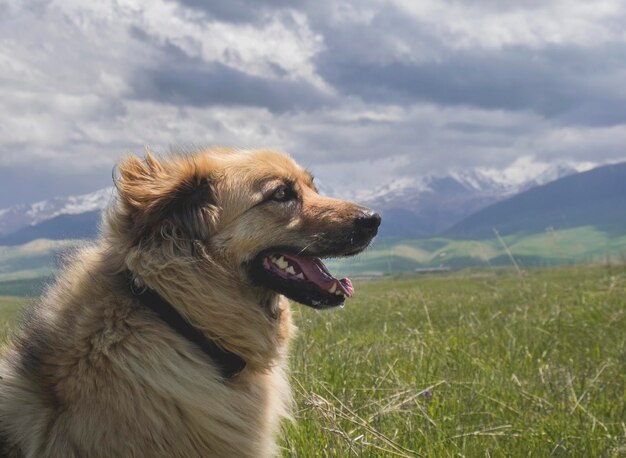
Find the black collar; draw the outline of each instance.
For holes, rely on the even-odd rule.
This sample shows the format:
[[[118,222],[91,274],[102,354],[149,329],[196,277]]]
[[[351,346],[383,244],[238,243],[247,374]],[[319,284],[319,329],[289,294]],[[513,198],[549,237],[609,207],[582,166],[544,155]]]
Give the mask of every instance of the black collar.
[[[140,289],[135,286],[132,273],[127,272],[127,276],[130,290],[132,295],[138,299],[142,304],[151,310],[161,318],[169,327],[180,335],[196,345],[216,363],[222,375],[225,379],[229,379],[240,373],[246,367],[246,362],[238,355],[222,348],[212,341],[206,338],[206,336],[188,322],[174,307],[155,291],[146,287]]]

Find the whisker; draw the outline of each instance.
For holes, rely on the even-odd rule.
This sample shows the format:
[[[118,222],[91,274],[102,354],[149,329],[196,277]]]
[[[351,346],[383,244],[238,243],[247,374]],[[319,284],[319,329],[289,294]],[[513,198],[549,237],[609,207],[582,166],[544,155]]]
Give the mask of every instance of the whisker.
[[[306,246],[297,253],[297,255],[300,255],[301,254],[316,242],[312,242]]]

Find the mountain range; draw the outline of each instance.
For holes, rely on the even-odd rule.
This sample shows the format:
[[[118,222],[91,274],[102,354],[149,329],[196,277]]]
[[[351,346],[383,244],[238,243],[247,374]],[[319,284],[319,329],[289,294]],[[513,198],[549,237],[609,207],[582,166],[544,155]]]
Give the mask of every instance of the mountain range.
[[[518,181],[508,181],[490,171],[476,169],[442,175],[429,175],[411,180],[399,181],[382,186],[374,190],[356,193],[354,197],[356,201],[360,202],[382,213],[384,222],[380,231],[380,237],[411,238],[432,236],[441,233],[472,214],[495,203],[529,189],[577,173],[578,169],[572,165],[560,164],[548,168],[539,174],[529,179]]]
[[[626,163],[622,163],[599,167],[589,171],[568,176],[530,189],[503,200],[476,212],[457,223],[442,234],[447,237],[466,240],[481,240],[493,238],[496,231],[502,236],[532,234],[548,231],[563,230],[586,226],[592,226],[605,232],[626,234]]]
[[[28,204],[20,204],[4,209],[0,209],[0,237],[13,233],[23,228],[33,227],[43,222],[48,221],[63,215],[78,215],[84,213],[103,210],[111,201],[114,194],[114,187],[106,188],[87,194],[75,196],[61,197],[55,197],[51,199]]]
[[[442,175],[431,175],[394,181],[369,190],[361,190],[348,195],[335,195],[355,200],[382,213],[383,221],[380,231],[380,238],[408,239],[430,237],[458,227],[468,217],[495,204],[553,181],[580,174],[575,166],[560,164],[546,169],[529,179],[507,181],[505,175],[479,169],[453,172]],[[0,211],[0,245],[10,246],[17,245],[41,238],[56,240],[79,238],[90,238],[96,234],[101,211],[114,199],[114,188],[105,188],[89,194],[55,198],[31,204],[17,205]],[[329,189],[326,193],[333,195],[333,191]]]
[[[476,171],[396,181],[376,189],[338,196],[357,200],[383,213],[381,235],[370,249],[355,258],[328,261],[330,266],[343,275],[391,273],[443,265],[454,269],[472,266],[492,267],[503,266],[549,266],[585,262],[626,262],[626,161],[581,172],[571,167],[556,167],[528,180],[506,181],[497,175]],[[0,284],[9,285],[9,292],[31,292],[31,278],[44,279],[76,240],[93,238],[97,232],[102,210],[114,199],[114,191],[110,188],[91,194],[61,198],[0,210],[0,227],[16,229],[0,236]]]

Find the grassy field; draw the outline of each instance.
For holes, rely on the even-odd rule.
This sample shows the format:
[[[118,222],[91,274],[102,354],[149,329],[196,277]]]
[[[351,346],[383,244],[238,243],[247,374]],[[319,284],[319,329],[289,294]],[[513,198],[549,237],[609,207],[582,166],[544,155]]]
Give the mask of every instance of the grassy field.
[[[295,305],[294,312],[300,331],[291,351],[292,381],[296,396],[295,423],[286,425],[281,440],[284,457],[402,456],[471,457],[626,456],[626,269],[618,267],[573,267],[529,271],[523,275],[503,270],[468,271],[444,277],[411,277],[357,284],[357,296],[342,310],[319,312]],[[25,299],[0,298],[0,322],[3,332],[14,319]]]
[[[8,332],[18,319],[21,311],[28,301],[29,300],[23,297],[0,296],[0,344],[4,343]]]
[[[284,456],[306,457],[381,456],[473,457],[626,456],[626,270],[613,268],[563,268],[556,270],[537,270],[525,275],[494,271],[459,274],[444,278],[425,278],[374,282],[357,286],[357,296],[343,310],[325,313],[295,307],[300,333],[292,352],[293,382],[297,396],[296,423],[287,427],[283,438]]]
[[[353,258],[328,262],[335,271],[339,270],[350,274],[365,274],[375,272],[391,273],[412,270],[419,267],[444,265],[456,269],[471,267],[487,268],[509,266],[513,265],[511,258],[521,267],[553,267],[571,264],[590,263],[604,263],[607,259],[623,263],[626,259],[626,236],[619,234],[613,234],[594,227],[586,226],[572,229],[558,230],[548,229],[542,233],[513,235],[499,239],[494,235],[493,239],[477,240],[457,240],[439,237],[425,239],[405,240],[377,240],[372,248]]]

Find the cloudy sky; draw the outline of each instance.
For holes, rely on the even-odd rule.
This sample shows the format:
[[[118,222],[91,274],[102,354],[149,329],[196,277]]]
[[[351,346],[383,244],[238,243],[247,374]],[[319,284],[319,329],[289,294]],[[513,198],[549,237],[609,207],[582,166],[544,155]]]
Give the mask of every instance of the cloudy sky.
[[[479,167],[521,175],[550,163],[616,161],[626,158],[626,11],[624,1],[476,0],[307,0],[292,2],[285,0],[97,0],[0,0],[0,207],[53,196],[88,192],[109,185],[114,162],[127,152],[141,153],[145,145],[158,152],[174,146],[229,145],[244,147],[270,147],[288,151],[334,189],[361,188],[395,179]]]

